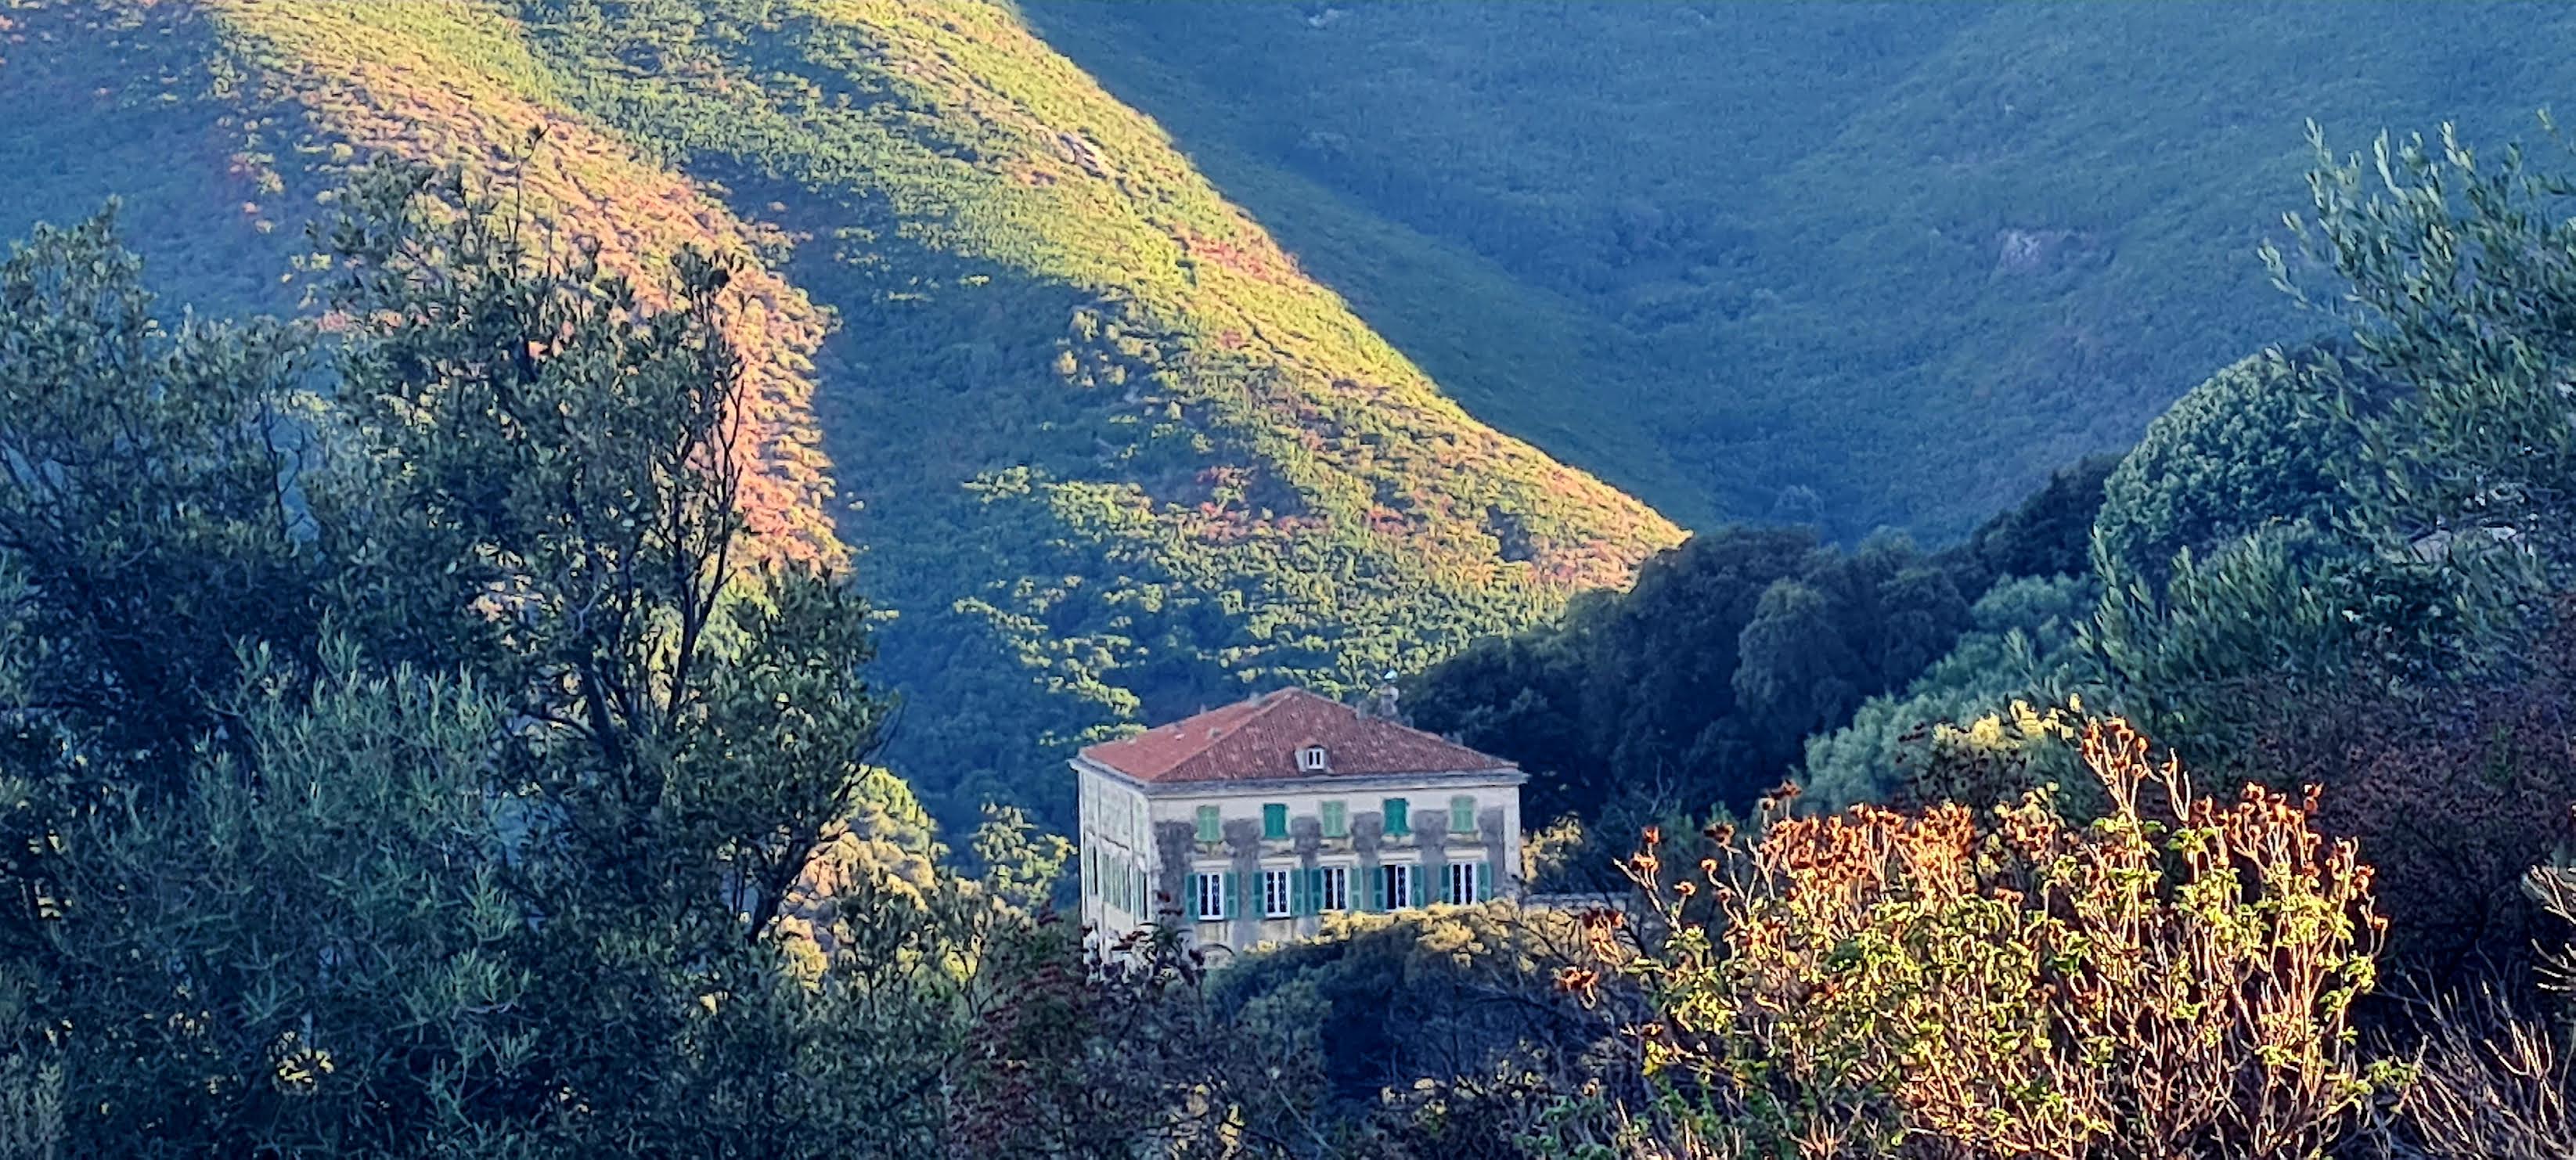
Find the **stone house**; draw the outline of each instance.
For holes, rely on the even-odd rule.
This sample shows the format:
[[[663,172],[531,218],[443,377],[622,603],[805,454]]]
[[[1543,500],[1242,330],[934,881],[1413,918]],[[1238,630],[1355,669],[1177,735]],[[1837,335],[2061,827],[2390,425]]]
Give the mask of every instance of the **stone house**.
[[[1083,750],[1071,763],[1079,782],[1082,919],[1104,945],[1158,920],[1175,926],[1197,947],[1236,950],[1313,935],[1327,912],[1474,903],[1515,894],[1521,881],[1519,789],[1527,777],[1516,766],[1396,722],[1389,714],[1354,708],[1301,689],[1284,689]]]

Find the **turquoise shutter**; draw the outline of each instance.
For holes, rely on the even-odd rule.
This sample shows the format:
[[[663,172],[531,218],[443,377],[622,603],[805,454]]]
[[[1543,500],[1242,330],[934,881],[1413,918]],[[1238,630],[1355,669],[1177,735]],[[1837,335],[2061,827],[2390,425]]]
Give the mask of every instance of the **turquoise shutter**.
[[[1385,893],[1385,874],[1383,866],[1371,870],[1367,876],[1369,880],[1369,911],[1382,912],[1388,909]]]
[[[1478,862],[1474,867],[1473,900],[1478,902],[1489,901],[1492,896],[1492,889],[1490,871],[1490,863]]]
[[[1289,912],[1291,916],[1303,916],[1306,912],[1306,878],[1302,869],[1290,870],[1290,908]]]
[[[1423,873],[1423,867],[1417,866],[1408,876],[1411,880],[1412,905],[1418,908],[1425,905],[1427,884],[1424,879],[1428,876]]]
[[[1242,913],[1239,873],[1228,870],[1223,877],[1224,903],[1224,917],[1230,919],[1239,917]]]
[[[1325,873],[1324,868],[1319,867],[1307,870],[1310,880],[1308,895],[1312,913],[1320,914],[1324,911]]]

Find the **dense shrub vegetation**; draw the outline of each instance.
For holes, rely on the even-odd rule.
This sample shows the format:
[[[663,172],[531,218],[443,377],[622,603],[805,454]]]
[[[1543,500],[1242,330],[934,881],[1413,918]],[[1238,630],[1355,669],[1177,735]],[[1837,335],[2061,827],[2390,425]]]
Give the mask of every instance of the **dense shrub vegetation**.
[[[2148,741],[2119,721],[2086,724],[2077,744],[2107,810],[2089,826],[2070,824],[2045,792],[1992,812],[1950,803],[1914,815],[1865,806],[1843,815],[1782,820],[1668,884],[1653,837],[1630,871],[1649,893],[1656,932],[1633,957],[1605,938],[1616,967],[1641,979],[1658,1016],[1644,1031],[1646,1068],[1683,1094],[1675,1113],[1695,1137],[1766,1155],[1963,1155],[2043,1158],[2314,1155],[2352,1121],[2372,1087],[2350,1031],[2353,1006],[2376,982],[2373,955],[2384,927],[2355,845],[2318,834],[2307,806],[2254,787],[2231,805],[2196,796],[2175,763],[2152,760]]]
[[[2568,185],[2517,149],[2488,158],[2443,136],[2378,142],[2368,157],[2319,153],[2312,211],[2289,219],[2299,251],[2269,256],[2279,281],[2347,334],[2330,345],[2271,350],[2222,370],[2169,414],[2097,488],[2089,551],[2072,574],[1997,583],[1946,657],[1805,746],[1804,781],[1751,801],[1752,829],[1711,826],[1707,844],[1667,840],[1630,867],[1659,902],[1649,915],[1601,919],[1606,958],[1647,979],[1647,999],[1624,993],[1607,967],[1573,968],[1569,986],[1650,1013],[1640,1045],[1667,1103],[1609,1108],[1588,1130],[1625,1151],[1681,1155],[2292,1155],[2347,1148],[2378,1155],[2548,1155],[2569,1146],[2565,1047],[2527,984],[2533,945],[2563,939],[2569,826],[2564,470],[2572,438],[2562,390],[2576,249],[2566,236]],[[1560,627],[1471,652],[1427,674],[1429,701],[1472,673],[1509,695],[1459,710],[1470,723],[1541,722],[1526,737],[1587,761],[1533,681],[1516,688],[1491,676],[1586,628],[1580,603]],[[2094,921],[2206,944],[2191,967],[2109,983],[2012,973],[2094,970]],[[2181,908],[2171,921],[2134,921],[2083,902],[2084,883],[2156,881],[2097,869],[2121,861],[2172,876],[2131,900]],[[2200,782],[2247,785],[2236,812],[2181,797],[2143,808],[2136,785],[2174,777],[2173,752],[2196,764]],[[2366,984],[2388,970],[2445,999],[2428,1008],[2377,1004]],[[2242,1035],[2176,1036],[2151,1027],[2240,1010]],[[1572,1071],[1549,1082],[1576,1123],[1588,1080]],[[2105,706],[2149,724],[2170,750],[2090,715]],[[2296,1018],[2217,1000],[2228,993],[2305,1003]],[[2083,950],[1993,954],[2026,934]],[[1655,655],[1652,623],[1627,630],[1628,651]],[[2242,944],[2232,922],[2293,923]],[[2225,945],[2270,950],[2225,969]],[[2227,891],[2321,891],[2304,902]],[[1803,655],[1834,656],[1836,641],[1818,632]],[[1687,654],[1689,615],[1665,615]]]
[[[1575,423],[1534,405],[1506,425],[1701,527],[1726,518],[1814,521],[1845,542],[1894,525],[1930,540],[1954,537],[2084,453],[2127,446],[2166,405],[2221,364],[2325,331],[2274,293],[2253,254],[2304,170],[2303,119],[2348,136],[2451,118],[2483,137],[2521,132],[2542,95],[2567,88],[2567,63],[2542,49],[2576,14],[2526,6],[2411,6],[2349,21],[2334,6],[2284,0],[2238,5],[2217,28],[2191,9],[2149,4],[1810,5],[1541,3],[1459,6],[1374,2],[1174,4],[1031,0],[1023,6],[1054,43],[1171,131],[1249,209],[1463,399],[1557,397],[1569,381],[1592,406]]]
[[[1558,623],[1477,645],[1421,674],[1408,696],[1415,722],[1519,762],[1534,775],[1525,805],[1532,817],[1598,816],[1614,801],[1647,817],[1672,808],[1743,807],[1789,773],[1809,736],[1842,727],[1871,699],[1905,690],[1975,630],[1974,646],[1993,653],[2017,624],[2027,635],[2063,636],[2071,626],[2021,606],[2035,583],[2078,572],[2111,460],[2096,459],[2068,468],[2014,510],[1997,516],[1959,546],[1928,553],[1901,539],[1879,538],[1848,552],[1820,543],[1812,532],[1736,527],[1705,533],[1648,562],[1631,591],[1583,597]],[[1873,764],[1879,755],[1854,749],[1844,776],[1883,782],[1891,774]],[[1902,731],[1931,718],[1895,723],[1878,710],[1873,729]],[[1950,665],[1951,681],[1970,680],[1970,661]]]
[[[1003,813],[974,838],[975,877],[949,867],[904,784],[869,766],[888,708],[867,681],[870,615],[843,577],[761,546],[741,487],[755,411],[721,303],[743,290],[724,256],[682,250],[652,304],[588,256],[532,250],[533,230],[458,179],[393,167],[348,190],[328,237],[342,341],[326,354],[290,325],[161,327],[107,219],[37,235],[0,266],[0,676],[6,923],[0,923],[0,1140],[16,1155],[937,1155],[991,1140],[1042,1141],[1063,1152],[1160,1138],[1182,1148],[1269,1105],[1268,1072],[1199,1052],[1131,1072],[1121,1098],[1081,1087],[1079,1118],[1001,1120],[1109,1039],[1191,1042],[1195,966],[1092,974],[1069,931],[1039,916],[1067,847]],[[1209,1111],[1197,1125],[1164,1114],[1184,1090]]]
[[[1472,419],[1226,199],[1145,119],[1109,97],[998,4],[787,6],[753,1],[402,3],[215,4],[152,48],[206,79],[120,100],[208,123],[205,165],[242,172],[278,277],[300,277],[290,241],[350,165],[385,154],[508,179],[536,228],[596,248],[602,266],[635,279],[690,244],[734,259],[743,291],[724,305],[727,337],[746,353],[755,427],[745,440],[747,513],[774,549],[827,561],[859,542],[858,581],[887,614],[885,678],[914,704],[889,753],[952,824],[971,820],[983,799],[1024,803],[1069,826],[1061,757],[1079,739],[1290,680],[1344,690],[1543,617],[1579,588],[1618,584],[1680,532],[1653,510]],[[79,43],[81,58],[53,71],[0,79],[66,101],[65,89],[116,75],[150,27],[110,40],[104,27],[168,19],[114,0],[59,0],[25,18],[38,36]],[[278,304],[219,296],[195,304],[216,311]]]
[[[2449,129],[2338,155],[2317,132],[2307,201],[2261,256],[2287,305],[2247,306],[2177,239],[2266,161],[2224,129],[2157,164],[2026,180],[2081,129],[2170,97],[2134,63],[2185,18],[2147,9],[1913,8],[944,5],[748,0],[42,0],[0,16],[0,95],[106,136],[82,157],[61,125],[2,132],[11,226],[139,172],[124,208],[23,231],[0,284],[0,1156],[1499,1156],[1725,1160],[2562,1157],[2576,1152],[2565,971],[2576,970],[2576,412],[2576,186],[2565,140],[2481,154]],[[1051,756],[1073,741],[1281,680],[1344,688],[1396,666],[1413,721],[1523,762],[1539,883],[1590,894],[1335,916],[1315,940],[1204,957],[1161,928],[1103,948],[1053,912],[1070,847],[1050,830]],[[2238,31],[2440,74],[2504,31],[2535,41],[2563,16],[2501,9],[2317,29],[2264,5]],[[1754,171],[1707,177],[1673,150],[1554,130],[1798,88],[1803,120],[1740,127]],[[1471,375],[1460,396],[1703,517],[1699,535],[1462,411],[1362,316]],[[1915,159],[1982,129],[1920,205],[1868,215],[1825,191],[1875,150]],[[1643,381],[1702,381],[1717,344],[1771,399],[1634,407]],[[1740,69],[1566,71],[1566,44],[1640,57],[1719,43]],[[2077,455],[2143,419],[2151,377],[2208,374],[2123,457]],[[2316,64],[2210,73],[2211,99],[2258,101]],[[1942,547],[1865,526],[1956,527],[2058,464],[2036,491]],[[1059,44],[1171,119],[1182,140],[1108,94]],[[1287,94],[1258,127],[1201,94]],[[1286,29],[1327,52],[1250,52],[1254,31]],[[1855,269],[1891,264],[1935,280],[1910,297]],[[1815,452],[1819,414],[1878,448]],[[1305,255],[1357,289],[1358,311],[1302,271]],[[1906,138],[1934,105],[1968,120]]]

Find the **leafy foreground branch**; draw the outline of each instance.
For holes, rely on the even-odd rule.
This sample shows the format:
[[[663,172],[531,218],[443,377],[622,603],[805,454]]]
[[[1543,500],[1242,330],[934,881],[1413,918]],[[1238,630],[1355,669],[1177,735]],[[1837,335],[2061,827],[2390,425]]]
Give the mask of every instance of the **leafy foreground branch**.
[[[2102,818],[2071,822],[2046,790],[1986,815],[1952,803],[1913,814],[1875,807],[1777,822],[1749,840],[1712,830],[1723,849],[1669,883],[1657,834],[1628,867],[1650,900],[1642,947],[1614,938],[1606,916],[1596,946],[1646,991],[1655,1015],[1639,1028],[1645,1068],[1661,1082],[1672,1133],[1693,1154],[1798,1157],[2280,1157],[2318,1154],[2352,1124],[2374,1089],[2396,1076],[2364,1062],[2351,1021],[2354,1002],[2375,983],[2374,954],[2385,930],[2354,844],[2323,837],[2310,821],[2316,804],[2250,786],[2231,804],[2194,795],[2176,763],[2152,761],[2147,740],[2120,721],[2095,722],[2081,733],[2082,759],[2108,801]]]
[[[108,220],[39,234],[0,263],[0,907],[0,1156],[946,1156],[992,1142],[1109,1155],[1244,1127],[1237,1087],[1188,1069],[1136,1070],[1077,1119],[986,1121],[1066,1109],[1111,1036],[1165,1025],[1117,1006],[1187,1020],[1196,979],[1102,977],[1040,910],[1065,847],[1006,814],[978,838],[979,875],[951,869],[904,784],[870,765],[888,705],[868,684],[870,610],[840,576],[799,564],[774,565],[741,514],[743,367],[720,326],[734,271],[723,260],[678,254],[669,286],[636,286],[602,272],[587,251],[538,239],[487,193],[426,170],[386,169],[353,186],[323,244],[335,276],[330,345],[302,327],[162,326]],[[1068,987],[1075,1019],[1023,1044],[1036,1002]],[[1027,1075],[1048,1077],[1056,1104],[1011,1106]],[[1166,1115],[1187,1091],[1206,1114]]]

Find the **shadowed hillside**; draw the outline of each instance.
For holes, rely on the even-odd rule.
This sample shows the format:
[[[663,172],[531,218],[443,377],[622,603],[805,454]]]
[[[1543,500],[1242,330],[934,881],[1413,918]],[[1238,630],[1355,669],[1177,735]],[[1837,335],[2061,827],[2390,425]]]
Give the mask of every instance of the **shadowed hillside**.
[[[1571,442],[1561,452],[1679,513],[1819,521],[1846,539],[1890,524],[1925,536],[1953,536],[2083,453],[2126,446],[2163,407],[2212,371],[2264,343],[2312,331],[2271,288],[2254,254],[2307,161],[2303,123],[2313,117],[2340,143],[2454,119],[2478,139],[2529,134],[2532,111],[2572,79],[2557,44],[2570,14],[2532,5],[1858,5],[1465,3],[1141,4],[1035,0],[1025,6],[1052,41],[1164,124],[1387,334],[1422,355],[1462,397],[1564,396],[1564,376],[1546,364],[1448,357],[1458,335],[1577,331],[1598,352],[1582,393],[1615,400],[1592,426],[1656,444],[1658,454],[1596,461]],[[1457,279],[1484,309],[1470,333],[1446,296],[1415,293],[1425,262],[1501,274],[1509,287]],[[1667,462],[1688,476],[1690,498],[1668,498],[1650,467]],[[1410,234],[1408,244],[1360,243],[1370,229]]]

